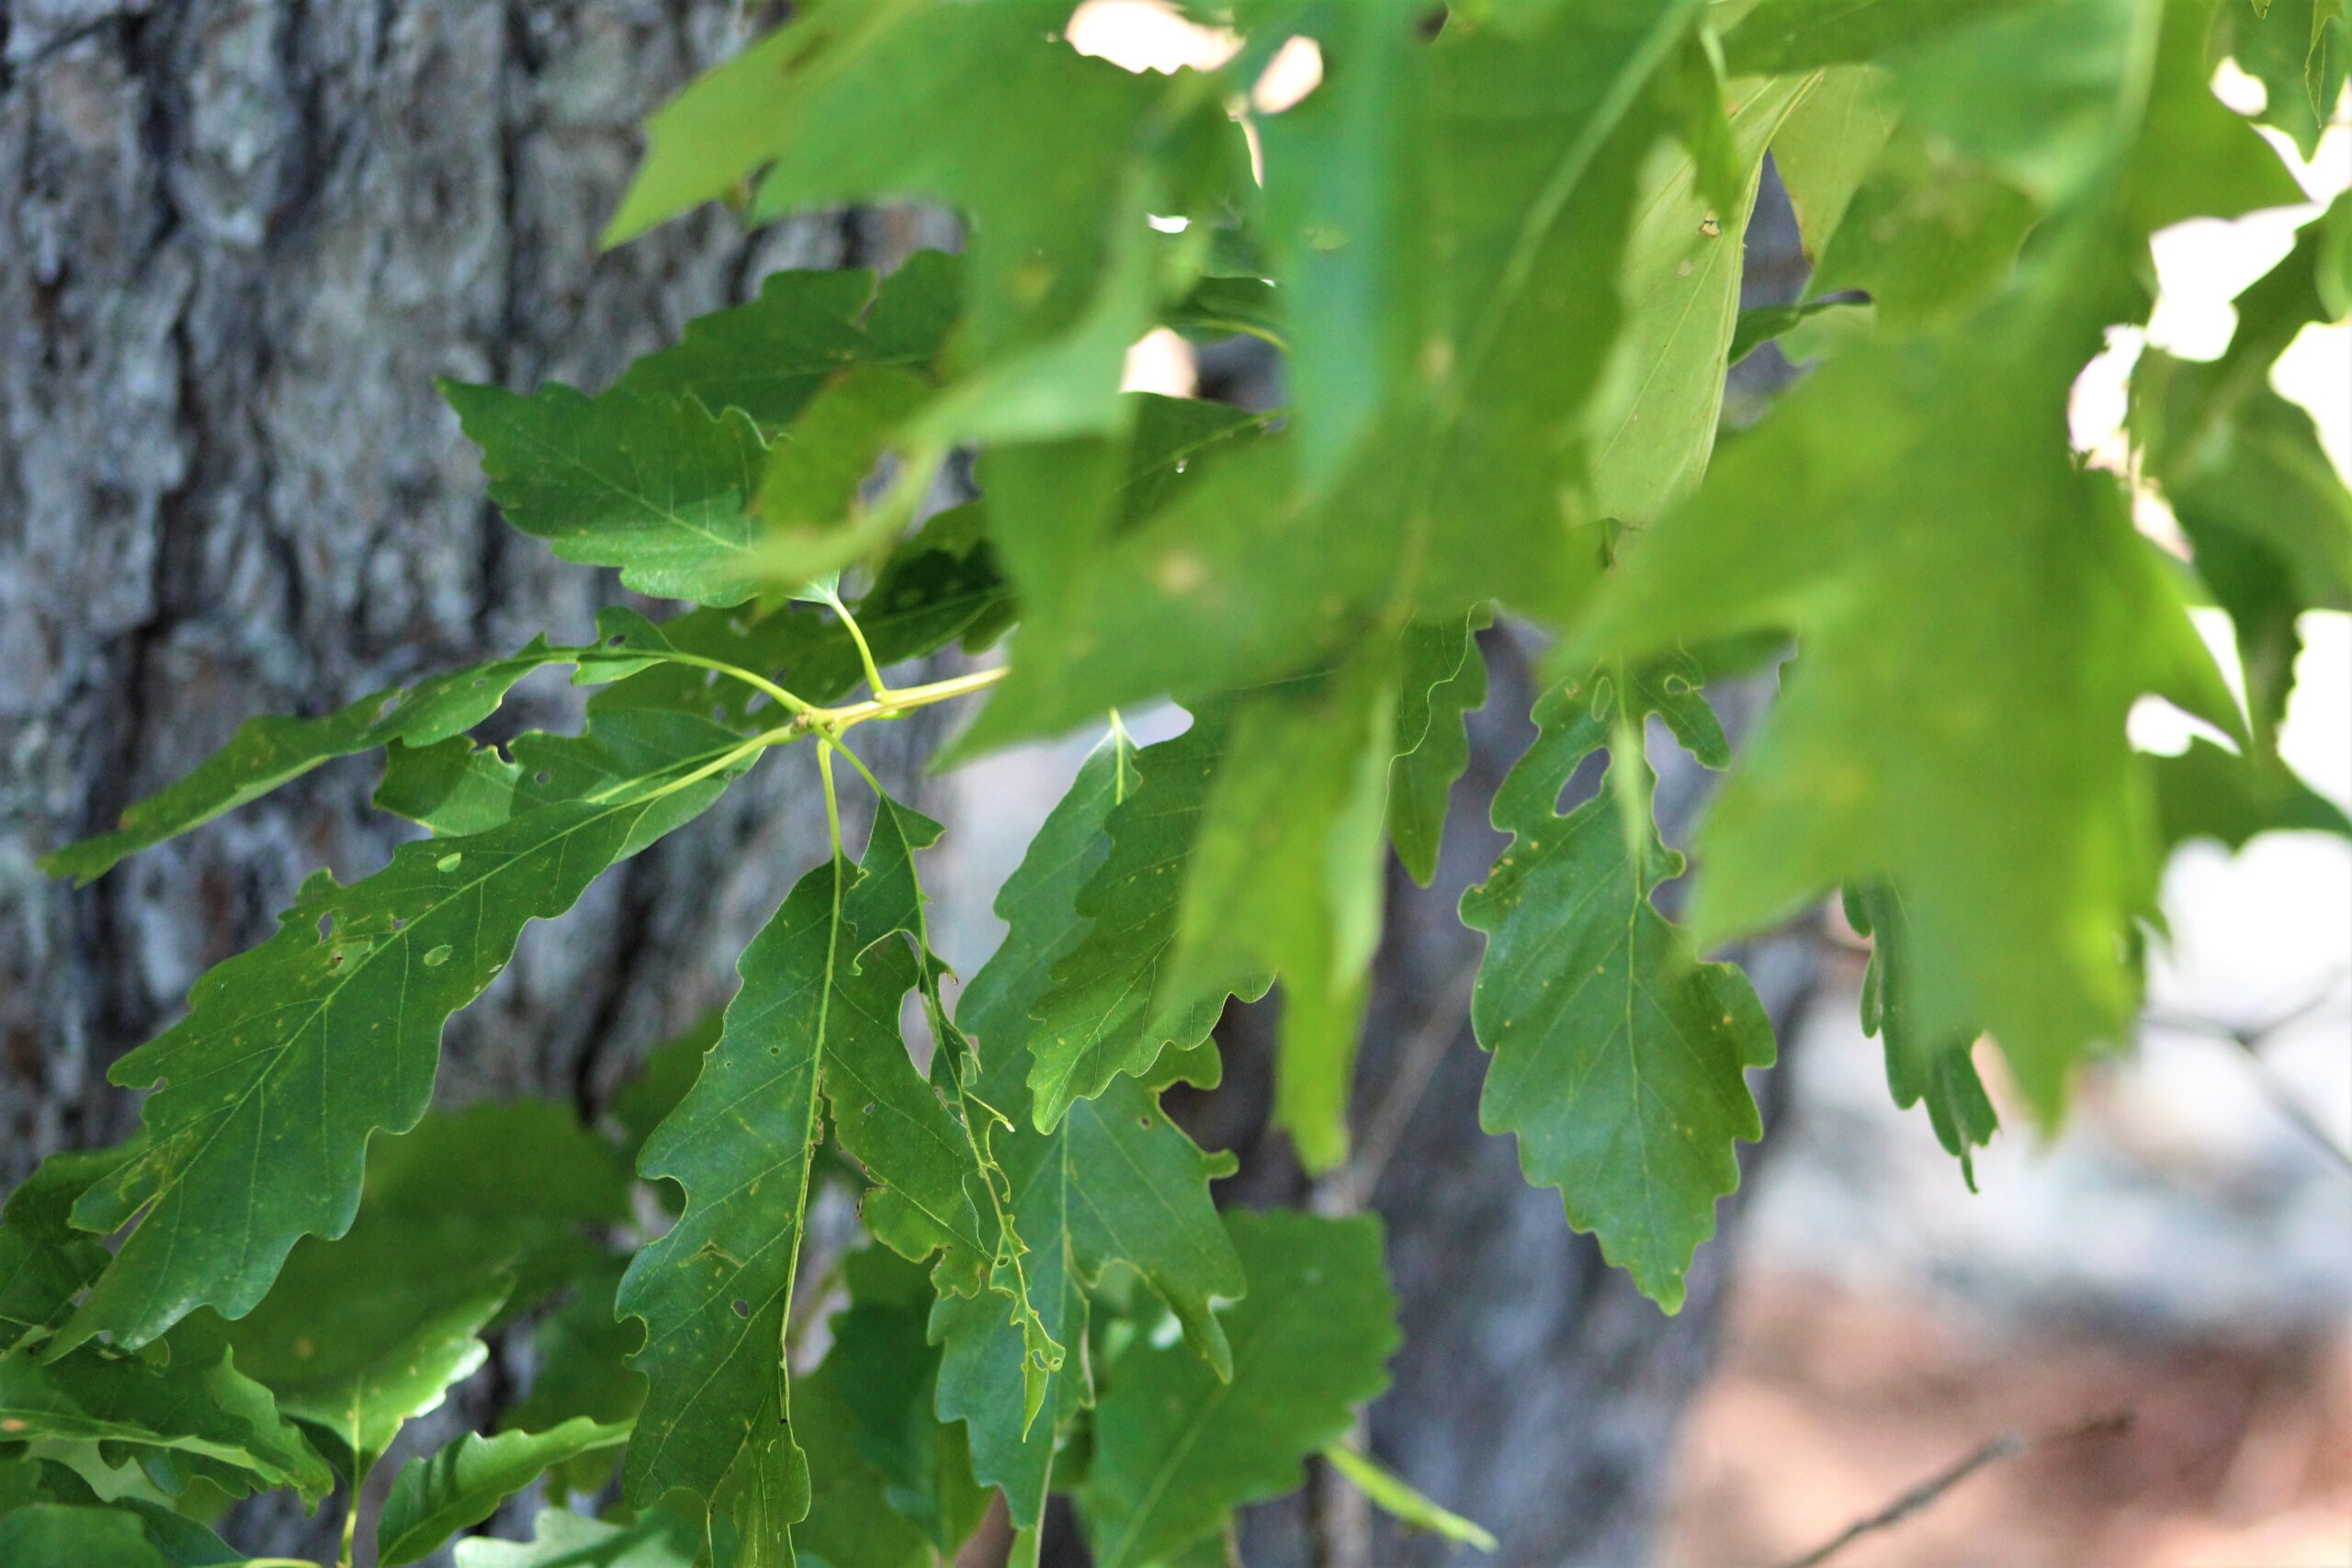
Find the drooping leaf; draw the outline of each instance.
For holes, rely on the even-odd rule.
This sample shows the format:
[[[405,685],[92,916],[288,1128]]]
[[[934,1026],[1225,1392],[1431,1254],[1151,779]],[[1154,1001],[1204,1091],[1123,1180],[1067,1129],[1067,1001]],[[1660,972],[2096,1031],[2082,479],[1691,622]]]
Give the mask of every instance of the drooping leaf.
[[[502,1502],[560,1463],[594,1450],[615,1448],[628,1440],[628,1425],[602,1425],[582,1418],[537,1433],[513,1431],[489,1437],[468,1433],[434,1454],[408,1461],[396,1475],[378,1522],[378,1562],[389,1568],[425,1557],[452,1535],[490,1517]]]
[[[2212,9],[2213,51],[2233,59],[2265,86],[2265,105],[2256,118],[2288,134],[2306,160],[2312,157],[2341,98],[2346,81],[2347,59],[2352,59],[2352,28],[2342,0],[2270,0],[2262,6],[2219,5]]]
[[[1050,964],[1050,983],[1030,1006],[1034,1025],[1028,1077],[1036,1128],[1051,1132],[1076,1100],[1098,1094],[1117,1076],[1146,1074],[1165,1046],[1187,1047],[1207,1038],[1229,995],[1254,1001],[1271,984],[1263,970],[1239,966],[1223,974],[1193,976],[1193,988],[1179,995],[1168,986],[1183,898],[1186,860],[1193,849],[1229,729],[1225,714],[1198,713],[1190,730],[1139,753],[1130,765],[1138,777],[1107,817],[1110,850],[1078,893],[1074,906],[1080,921],[1063,940]]]
[[[480,994],[504,966],[524,925],[567,910],[602,870],[704,810],[756,753],[715,749],[733,735],[708,725],[714,756],[685,771],[614,784],[587,797],[524,811],[485,832],[401,846],[385,870],[345,887],[316,873],[268,942],[216,967],[196,985],[183,1021],[117,1063],[110,1077],[128,1087],[161,1084],[143,1106],[149,1146],[76,1201],[74,1224],[103,1234],[140,1220],[62,1333],[69,1343],[107,1329],[123,1345],[141,1345],[200,1304],[240,1317],[260,1299],[293,1243],[303,1235],[340,1235],[356,1213],[361,1161],[371,1133],[412,1128],[428,1104],[444,1021]]]
[[[1882,76],[1869,66],[1850,65],[1826,69],[1819,84],[1790,114],[1771,141],[1772,157],[1790,199],[1806,257],[1817,263],[1839,229],[1860,186],[1894,130],[1894,117]],[[1731,362],[1739,357],[1736,342]]]
[[[1464,716],[1485,705],[1487,672],[1476,634],[1492,620],[1491,611],[1482,604],[1470,611],[1458,626],[1453,622],[1418,624],[1406,632],[1402,648],[1403,673],[1396,710],[1395,753],[1387,773],[1386,828],[1400,861],[1418,884],[1427,887],[1434,876],[1453,786],[1467,769],[1470,750]]]
[[[1219,1529],[1237,1506],[1286,1492],[1299,1483],[1303,1460],[1345,1432],[1355,1407],[1377,1395],[1388,1382],[1385,1364],[1398,1344],[1395,1303],[1382,1265],[1380,1224],[1369,1215],[1337,1221],[1280,1211],[1228,1213],[1226,1224],[1249,1280],[1248,1294],[1222,1314],[1233,1354],[1231,1378],[1224,1382],[1186,1348],[1147,1342],[1131,1346],[1112,1369],[1094,1417],[1095,1453],[1080,1501],[1089,1539],[1100,1568],[1154,1564]]]
[[[1645,179],[1620,265],[1623,316],[1618,352],[1639,371],[1631,397],[1611,400],[1593,437],[1591,511],[1637,528],[1697,487],[1713,448],[1727,365],[1740,316],[1745,231],[1757,197],[1765,149],[1816,85],[1809,76],[1742,83],[1723,130],[1735,200],[1712,190],[1698,155],[1685,148]]]
[[[1917,958],[1902,899],[1896,889],[1883,884],[1845,890],[1847,918],[1857,932],[1873,939],[1860,1001],[1863,1031],[1883,1040],[1890,1090],[1897,1105],[1905,1109],[1924,1102],[1939,1144],[1959,1160],[1964,1179],[1974,1191],[1973,1149],[1987,1144],[1998,1128],[1998,1118],[1973,1064],[1972,1051],[1979,1032],[1962,1027],[1931,1034],[1919,1027],[1910,998]]]
[[[1681,858],[1660,841],[1650,812],[1654,781],[1638,738],[1644,716],[1657,712],[1705,763],[1722,766],[1726,749],[1687,660],[1631,677],[1611,670],[1553,690],[1536,706],[1539,737],[1498,790],[1493,822],[1514,835],[1487,881],[1464,896],[1463,920],[1488,936],[1471,1010],[1478,1042],[1495,1055],[1479,1106],[1482,1127],[1518,1134],[1521,1168],[1531,1181],[1560,1189],[1571,1225],[1597,1235],[1604,1255],[1667,1311],[1679,1310],[1690,1257],[1713,1230],[1715,1201],[1738,1183],[1735,1144],[1763,1134],[1744,1075],[1774,1060],[1772,1030],[1745,977],[1731,964],[1699,963],[1692,938],[1657,911],[1654,892],[1681,871]],[[1611,773],[1600,792],[1564,818],[1554,807],[1579,761],[1605,746]]]
[[[942,1418],[967,1423],[975,1473],[1003,1490],[1015,1522],[1033,1527],[1039,1517],[1056,1444],[1056,1427],[1092,1397],[1080,1347],[1087,1337],[1087,1292],[1114,1262],[1133,1269],[1170,1306],[1195,1349],[1219,1372],[1230,1371],[1230,1350],[1210,1302],[1241,1294],[1243,1274],[1209,1196],[1208,1180],[1232,1170],[1231,1157],[1204,1155],[1159,1109],[1154,1089],[1115,1078],[1097,1099],[1077,1100],[1052,1133],[1036,1131],[1026,1081],[1032,1007],[1051,984],[1051,959],[1078,924],[1077,896],[1112,850],[1105,819],[1138,781],[1125,737],[1115,734],[1089,756],[1069,793],[1048,818],[995,904],[1009,928],[1003,947],[964,989],[957,1018],[975,1037],[983,1066],[976,1093],[1013,1122],[991,1142],[1014,1197],[1013,1226],[1027,1256],[1031,1295],[1051,1337],[1071,1349],[1032,1420],[1025,1410],[1023,1337],[986,1298],[941,1297],[933,1310],[929,1335],[943,1347],[937,1408]]]
[[[1640,655],[1766,629],[1795,631],[1803,657],[1702,826],[1690,923],[1702,946],[1758,929],[1841,883],[1883,877],[1903,888],[1922,955],[1916,1006],[1927,1034],[1989,1027],[2044,1115],[2056,1111],[2071,1066],[2097,1042],[2118,1038],[2134,1009],[2136,978],[2117,954],[2154,893],[2157,844],[2150,790],[2122,729],[2132,702],[2153,690],[2225,727],[2237,720],[2171,579],[2132,527],[2113,481],[2077,468],[2067,446],[2066,396],[2107,321],[2145,300],[2114,274],[2105,243],[2077,231],[2050,241],[2028,276],[1996,305],[1952,329],[1851,350],[1832,359],[1724,458],[1697,501],[1645,532],[1580,637],[1577,652]]]

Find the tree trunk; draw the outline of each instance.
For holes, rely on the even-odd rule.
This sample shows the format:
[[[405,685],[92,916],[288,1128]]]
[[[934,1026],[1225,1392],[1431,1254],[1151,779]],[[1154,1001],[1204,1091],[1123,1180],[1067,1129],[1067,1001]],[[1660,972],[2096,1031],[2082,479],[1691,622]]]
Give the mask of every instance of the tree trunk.
[[[119,1137],[133,1109],[103,1083],[107,1063],[169,1021],[198,972],[265,935],[302,876],[322,863],[346,878],[379,865],[401,829],[367,809],[372,763],[338,764],[76,891],[43,880],[32,862],[187,769],[252,713],[322,710],[387,682],[521,644],[540,628],[578,638],[607,587],[503,528],[432,378],[599,383],[700,311],[740,299],[776,265],[833,265],[906,249],[906,224],[868,217],[805,220],[747,238],[726,214],[708,213],[606,256],[594,244],[634,160],[642,116],[739,39],[734,7],[707,0],[416,0],[318,6],[300,0],[0,0],[0,1182],[53,1149]],[[626,1055],[723,996],[741,940],[823,840],[813,789],[788,765],[605,881],[554,931],[535,931],[496,989],[452,1027],[443,1085],[461,1096],[528,1090],[591,1100]],[[548,676],[522,692],[503,724],[561,721],[571,693]]]

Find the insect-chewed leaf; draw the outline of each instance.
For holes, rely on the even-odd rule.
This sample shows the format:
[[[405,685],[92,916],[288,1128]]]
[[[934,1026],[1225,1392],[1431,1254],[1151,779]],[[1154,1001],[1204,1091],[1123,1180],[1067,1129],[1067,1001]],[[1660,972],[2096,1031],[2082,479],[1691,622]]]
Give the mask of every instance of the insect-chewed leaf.
[[[96,1444],[144,1456],[177,1455],[180,1461],[203,1464],[202,1476],[231,1493],[282,1486],[293,1487],[314,1504],[334,1482],[326,1464],[286,1416],[267,1388],[246,1374],[217,1337],[193,1325],[172,1336],[169,1357],[124,1356],[88,1344],[48,1359],[30,1348],[0,1355],[0,1429],[12,1440],[52,1439],[68,1444]]]
[[[1130,1267],[1172,1308],[1193,1347],[1220,1375],[1231,1370],[1230,1351],[1211,1300],[1238,1298],[1246,1281],[1209,1196],[1208,1180],[1233,1168],[1229,1156],[1206,1156],[1159,1110],[1156,1090],[1117,1078],[1098,1098],[1076,1101],[1052,1133],[1035,1130],[1026,1081],[1032,1007],[1049,986],[1052,958],[1079,923],[1078,892],[1111,852],[1105,819],[1137,779],[1125,737],[1114,735],[1089,757],[1069,794],[1047,818],[995,905],[1009,928],[1004,944],[963,991],[957,1021],[977,1036],[982,1066],[976,1095],[1012,1121],[991,1143],[1013,1197],[1012,1226],[1023,1248],[1029,1293],[1051,1337],[1073,1350],[1051,1378],[1034,1420],[1025,1404],[1023,1337],[990,1299],[942,1296],[933,1309],[929,1335],[943,1347],[937,1407],[941,1417],[967,1424],[973,1466],[980,1481],[1002,1487],[1016,1523],[1034,1527],[1040,1517],[1059,1423],[1092,1399],[1079,1347],[1086,1337],[1087,1292],[1112,1262]]]
[[[738,738],[706,724],[703,763],[519,814],[485,832],[401,846],[387,869],[346,887],[316,874],[270,941],[212,969],[196,986],[186,1020],[115,1065],[115,1082],[159,1087],[143,1108],[148,1146],[78,1199],[73,1223],[102,1234],[141,1218],[62,1333],[72,1342],[107,1329],[124,1345],[141,1345],[200,1304],[240,1317],[258,1301],[300,1235],[342,1234],[356,1212],[363,1153],[373,1132],[411,1128],[428,1105],[443,1024],[502,971],[525,924],[564,912],[604,868],[707,807],[753,754],[716,749]]]
[[[411,1461],[396,1474],[378,1524],[378,1562],[388,1568],[413,1562],[432,1552],[453,1533],[489,1517],[502,1502],[562,1462],[594,1450],[616,1447],[628,1438],[628,1427],[576,1419],[542,1432],[508,1432],[487,1438],[469,1432],[432,1455]]]
[[[1570,651],[1641,656],[1762,630],[1795,631],[1804,655],[1703,825],[1690,921],[1702,946],[1760,928],[1838,883],[1882,878],[1902,887],[1921,956],[1916,1007],[1927,1034],[1989,1027],[2042,1112],[2055,1113],[2073,1063],[2128,1025],[2138,985],[2117,953],[2154,897],[2158,849],[2151,791],[2123,731],[2133,701],[2154,691],[2229,728],[2238,719],[2165,567],[2134,531],[2112,478],[2081,469],[2067,446],[2066,399],[2078,368],[2133,290],[2110,266],[2107,241],[2076,230],[2051,239],[2009,296],[1956,328],[1870,344],[1834,357],[1723,459],[1700,497],[1639,536]],[[1781,525],[1794,507],[1810,520],[1799,532]]]
[[[1399,1343],[1395,1303],[1382,1265],[1380,1224],[1369,1215],[1337,1221],[1283,1212],[1229,1213],[1225,1222],[1250,1282],[1247,1295],[1221,1315],[1233,1349],[1229,1382],[1182,1347],[1136,1343],[1112,1366],[1094,1418],[1095,1453],[1080,1501],[1090,1541],[1101,1568],[1134,1568],[1160,1562],[1217,1529],[1243,1504],[1279,1495],[1298,1484],[1303,1460],[1345,1432],[1356,1407],[1377,1395],[1388,1383],[1385,1363]]]
[[[1493,821],[1515,836],[1487,881],[1464,896],[1463,920],[1489,938],[1472,1003],[1478,1041],[1495,1055],[1480,1103],[1483,1126],[1520,1136],[1521,1168],[1532,1181],[1561,1189],[1570,1224],[1598,1235],[1605,1256],[1669,1312],[1680,1306],[1683,1275],[1698,1245],[1713,1233],[1715,1201],[1738,1182],[1735,1141],[1760,1138],[1761,1123],[1743,1075],[1773,1060],[1772,1030],[1745,977],[1730,964],[1699,963],[1690,939],[1654,908],[1653,890],[1680,871],[1680,859],[1660,842],[1649,812],[1654,779],[1640,750],[1620,751],[1611,728],[1637,737],[1644,714],[1657,710],[1711,764],[1723,761],[1723,739],[1686,668],[1630,682],[1613,673],[1557,688],[1537,705],[1538,739],[1498,792]],[[1610,785],[1563,818],[1554,806],[1579,761],[1604,745],[1611,749]]]
[[[1050,983],[1032,1004],[1030,1089],[1035,1099],[1033,1123],[1043,1132],[1055,1128],[1076,1100],[1100,1094],[1118,1075],[1146,1075],[1165,1046],[1188,1047],[1207,1038],[1230,995],[1254,1001],[1272,983],[1263,970],[1194,975],[1192,988],[1179,995],[1169,985],[1187,870],[1228,733],[1228,716],[1212,708],[1198,714],[1185,734],[1141,751],[1130,766],[1138,778],[1106,818],[1111,848],[1075,897],[1079,920],[1053,954]]]

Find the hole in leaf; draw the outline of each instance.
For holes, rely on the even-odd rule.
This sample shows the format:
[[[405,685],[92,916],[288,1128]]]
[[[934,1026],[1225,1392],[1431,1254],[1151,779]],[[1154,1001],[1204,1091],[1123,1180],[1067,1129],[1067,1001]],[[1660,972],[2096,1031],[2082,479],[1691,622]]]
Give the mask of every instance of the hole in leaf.
[[[456,871],[461,863],[463,857],[462,852],[452,852],[439,858],[435,863],[436,871],[445,874]]]
[[[736,1316],[740,1319],[748,1319],[750,1313],[749,1303],[741,1299],[736,1299],[731,1303],[731,1309]]]

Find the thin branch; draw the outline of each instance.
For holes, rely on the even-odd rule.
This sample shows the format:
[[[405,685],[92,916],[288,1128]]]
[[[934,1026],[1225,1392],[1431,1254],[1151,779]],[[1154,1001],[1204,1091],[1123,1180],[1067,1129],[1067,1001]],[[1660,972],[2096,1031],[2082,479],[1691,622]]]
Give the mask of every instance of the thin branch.
[[[1425,1015],[1368,1122],[1351,1161],[1328,1182],[1338,1207],[1317,1212],[1350,1213],[1369,1202],[1383,1171],[1396,1152],[1408,1126],[1445,1054],[1464,1027],[1478,966],[1465,964],[1445,986],[1438,1000]]]
[[[1986,1466],[2034,1450],[2083,1438],[2119,1435],[2129,1427],[2132,1418],[2130,1412],[2115,1412],[2065,1427],[2035,1435],[2008,1433],[1996,1437],[1945,1470],[1908,1490],[1877,1512],[1849,1525],[1823,1545],[1785,1563],[1780,1568],[1817,1568],[1863,1536],[1888,1529],[1933,1505],[1945,1494]]]
[[[2204,1037],[2236,1046],[2259,1089],[2280,1115],[2318,1150],[2346,1173],[2352,1173],[2352,1152],[2318,1118],[2262,1054],[2265,1046],[2283,1032],[2344,1003],[2335,994],[2335,980],[2310,997],[2259,1023],[2240,1025],[2204,1016],[2152,1010],[2143,1016],[2143,1025],[2165,1031]]]

